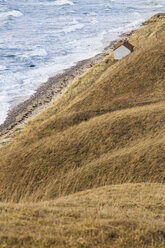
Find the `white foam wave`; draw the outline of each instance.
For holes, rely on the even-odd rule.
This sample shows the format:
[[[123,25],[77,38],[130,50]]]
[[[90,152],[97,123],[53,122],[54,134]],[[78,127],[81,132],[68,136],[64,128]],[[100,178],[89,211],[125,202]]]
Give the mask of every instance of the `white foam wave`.
[[[47,54],[46,50],[42,48],[38,48],[40,49],[31,50],[33,51],[28,51],[23,54],[23,57],[40,56],[46,56]]]
[[[0,124],[2,124],[5,120],[7,116],[7,111],[8,113],[9,107],[8,99],[4,94],[3,96],[3,91],[1,95],[0,93]]]
[[[155,8],[162,8],[164,6],[162,5],[156,5]]]
[[[58,0],[56,1],[47,2],[43,2],[39,3],[42,5],[49,6],[55,6],[70,5],[74,5],[74,3],[68,0]]]
[[[66,5],[66,4],[70,5],[74,5],[74,3],[68,0],[57,0],[56,2],[55,0],[55,5]]]
[[[14,11],[2,12],[0,14],[0,19],[4,19],[10,17],[8,16],[19,17],[23,15],[23,13],[19,11],[13,10]]]
[[[139,20],[135,20],[135,21],[128,24],[127,25],[116,28],[110,30],[111,33],[122,33],[124,29],[124,32],[130,31],[132,28],[135,28],[139,26],[144,20],[145,19],[137,19]]]
[[[91,19],[91,23],[93,24],[97,24],[98,22],[96,18],[92,18],[94,19]]]
[[[48,78],[55,75],[56,74],[73,65],[73,62],[70,61],[70,56],[67,57],[69,58],[61,58],[64,60],[59,64],[54,62],[46,64],[43,64],[41,67],[32,69],[24,73],[19,72],[15,73],[9,73],[7,77],[4,75],[0,75],[0,83],[1,81],[0,88],[0,123],[1,125],[4,121],[7,115],[7,113],[11,106],[13,106],[29,98],[41,84],[42,83],[46,82]]]
[[[73,32],[79,29],[82,29],[84,26],[84,24],[75,24],[77,25],[73,25],[68,27],[61,30],[61,32],[68,33]]]
[[[81,41],[87,46],[85,48],[80,50],[79,48],[81,44],[80,44],[75,41],[75,48],[72,54],[68,54],[67,56],[63,56],[56,58],[50,63],[44,64],[38,68],[34,68],[29,70],[23,74],[20,72],[15,73],[11,73],[7,78],[4,76],[0,76],[0,80],[2,83],[0,90],[1,94],[0,95],[0,123],[3,123],[6,117],[7,112],[9,109],[9,107],[19,103],[24,100],[30,97],[41,84],[41,83],[46,82],[48,78],[56,74],[61,72],[65,69],[70,67],[74,65],[77,61],[82,60],[82,58],[86,59],[95,55],[101,51],[102,45],[101,41],[106,33],[102,31],[97,37],[93,38],[88,38]],[[35,49],[34,51],[30,54],[35,54]]]
[[[97,13],[95,12],[90,12],[89,15],[92,16],[97,16]]]
[[[5,70],[6,68],[6,66],[0,65],[0,70]]]
[[[147,18],[159,11],[163,12],[165,8],[164,0],[138,0],[108,0],[104,1],[84,0],[77,1],[73,0],[32,0],[28,1],[24,0],[20,4],[14,5],[14,1],[8,1],[8,6],[0,4],[0,26],[6,24],[1,31],[0,38],[0,62],[0,123],[4,120],[8,108],[19,101],[26,100],[39,87],[41,83],[47,81],[48,77],[52,76],[66,68],[68,68],[78,61],[83,59],[87,59],[101,52],[106,45],[111,41],[117,38],[122,32],[126,32],[138,26]],[[23,15],[22,13],[26,13],[25,18],[20,18],[24,21],[19,22],[16,19]],[[13,17],[11,22],[5,21]],[[35,16],[35,22],[31,21]],[[106,33],[101,33],[104,29]],[[22,12],[18,11],[18,7]],[[50,54],[50,56],[45,55]]]

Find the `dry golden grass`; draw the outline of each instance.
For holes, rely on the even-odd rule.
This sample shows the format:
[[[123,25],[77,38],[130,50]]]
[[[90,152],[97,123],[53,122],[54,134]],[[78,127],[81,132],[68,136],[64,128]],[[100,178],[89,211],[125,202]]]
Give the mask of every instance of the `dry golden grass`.
[[[165,26],[164,17],[165,19],[165,14],[156,14],[151,18],[143,23],[144,27],[136,31],[134,35],[132,37],[131,35],[130,42],[135,46],[135,50],[137,48],[142,48],[140,47],[144,46],[148,39],[152,39],[150,40],[154,39],[152,38],[159,39],[160,35],[162,35],[162,32],[164,32]]]
[[[107,186],[92,190],[85,191],[52,201],[37,203],[16,204],[6,203],[0,203],[0,247],[7,248],[31,248],[35,247],[44,248],[65,248],[63,247],[72,248],[130,248],[134,247],[139,248],[163,248],[165,244],[165,186],[160,184],[122,184],[124,185]]]
[[[136,47],[136,51],[114,65],[109,55],[109,63],[103,61],[92,68],[80,78],[76,80],[60,99],[54,105],[28,124],[24,131],[9,143],[0,149],[0,175],[1,179],[0,192],[0,200],[7,201],[44,200],[88,189],[111,184],[131,182],[151,182],[164,183],[165,153],[165,97],[165,41],[163,28],[165,21],[165,17],[156,19],[140,30],[140,34],[149,33],[144,46]],[[152,34],[151,29],[154,33],[157,27],[157,38]],[[131,40],[137,40],[135,33]]]
[[[130,41],[135,47],[136,55],[134,56],[135,53],[132,54],[120,62],[113,66],[113,55],[108,56],[104,61],[94,66],[89,70],[81,77],[77,79],[73,82],[71,86],[59,100],[55,102],[53,106],[41,114],[37,120],[42,122],[48,118],[52,117],[56,114],[62,111],[67,111],[69,107],[73,105],[75,100],[79,101],[81,96],[84,97],[90,87],[94,84],[94,88],[98,86],[97,90],[100,90],[99,84],[105,76],[112,77],[111,75],[114,71],[115,76],[119,73],[123,74],[123,78],[120,74],[120,79],[130,80],[131,75],[133,79],[140,80],[146,80],[149,73],[149,78],[151,81],[155,71],[157,71],[157,75],[160,71],[161,72],[159,76],[164,80],[164,74],[162,75],[164,68],[164,53],[163,48],[157,46],[163,43],[164,41],[165,19],[165,15],[160,15],[160,18],[157,15],[145,22],[146,26],[143,27],[138,30],[131,36]],[[150,54],[150,55],[146,56],[145,65],[141,55],[143,53],[147,55],[148,49],[153,50],[152,45],[154,43],[158,48],[160,54],[161,50],[161,61],[154,61],[155,57]],[[116,86],[117,78],[111,86],[113,90],[113,85],[121,88],[127,92],[128,88],[123,89],[123,84],[120,80],[117,85]],[[139,89],[143,90],[144,82],[142,82],[142,85],[139,85]],[[146,74],[148,65],[152,66],[148,72],[147,76]],[[135,65],[134,60],[136,56],[136,61],[139,57],[139,59]],[[107,59],[109,59],[109,63],[106,64]],[[127,73],[124,74],[125,68]],[[130,74],[128,66],[130,66]],[[144,77],[140,73],[144,73]],[[152,56],[152,65],[151,62],[151,56]],[[115,93],[115,88],[112,93]],[[88,107],[84,104],[83,102],[83,106]],[[140,52],[140,58],[138,55]],[[135,67],[131,69],[133,65]],[[132,72],[136,74],[131,74]],[[100,82],[97,84],[98,80]],[[151,83],[150,87],[153,85]],[[109,71],[106,70],[109,68]],[[149,82],[146,83],[149,84]],[[161,94],[161,88],[160,91]],[[91,100],[90,103],[91,106]]]
[[[26,126],[25,130],[0,149],[0,243],[0,248],[84,248],[165,248],[165,188],[164,184],[165,178],[165,38],[165,14],[154,17],[145,23],[144,27],[137,31],[130,40],[135,46],[135,52],[114,64],[111,54],[103,61],[94,66],[82,76],[74,81],[60,99]]]
[[[19,147],[17,141],[3,158],[1,170],[1,200],[11,200],[15,201],[31,199],[30,200],[50,199],[57,196],[69,194],[77,191],[109,184],[129,182],[164,182],[165,143],[164,142],[165,137],[164,130],[165,115],[164,104],[160,102],[156,104],[133,108],[106,114],[100,117],[93,118],[87,122],[83,122],[77,126],[71,127],[64,131],[41,138],[36,142],[32,141],[29,136],[30,144],[24,137]],[[13,169],[13,160],[15,164]]]

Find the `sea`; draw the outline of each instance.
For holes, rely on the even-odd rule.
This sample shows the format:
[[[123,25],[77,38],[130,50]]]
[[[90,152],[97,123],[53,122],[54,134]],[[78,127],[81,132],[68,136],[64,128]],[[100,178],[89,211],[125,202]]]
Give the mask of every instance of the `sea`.
[[[90,58],[101,52],[110,42],[118,38],[121,33],[129,31],[138,27],[145,20],[159,12],[165,12],[165,0],[20,0],[0,0],[0,125],[4,122],[8,112],[13,106],[29,98],[43,82],[46,82],[48,78],[62,72],[65,69],[75,65],[78,61]]]

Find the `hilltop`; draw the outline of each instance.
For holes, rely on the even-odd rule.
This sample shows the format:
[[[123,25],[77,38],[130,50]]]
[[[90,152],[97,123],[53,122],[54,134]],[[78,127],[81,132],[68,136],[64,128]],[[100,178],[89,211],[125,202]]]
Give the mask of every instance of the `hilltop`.
[[[1,215],[1,224],[6,218],[10,219],[6,234],[0,236],[2,243],[9,242],[7,247],[17,244],[20,248],[22,244],[33,247],[107,247],[111,244],[115,247],[154,247],[163,247],[165,238],[163,219],[164,213],[163,192],[165,179],[164,175],[165,163],[165,37],[165,14],[159,14],[144,23],[142,27],[131,36],[129,41],[134,45],[135,49],[130,55],[115,63],[111,53],[105,59],[94,65],[82,75],[76,78],[68,89],[48,108],[26,125],[25,129],[8,143],[0,148],[0,200],[7,203],[1,203],[2,214],[6,210],[6,215]],[[37,234],[37,221],[41,221],[42,231],[40,235],[52,225],[51,218],[59,220],[61,227],[57,231],[55,238],[66,237],[55,244],[54,232],[52,229],[49,237],[45,233],[43,241]],[[18,228],[15,234],[11,234],[12,224],[20,226],[27,225],[29,236]],[[29,220],[33,220],[34,235],[30,230],[30,224]],[[87,218],[82,208],[87,210]],[[109,211],[112,211],[113,221],[110,216]],[[22,223],[21,218],[27,219]],[[107,200],[112,196],[112,201]],[[65,218],[64,222],[59,218]],[[71,214],[70,208],[74,211]],[[94,239],[98,235],[99,239]],[[90,205],[92,209],[90,214]]]

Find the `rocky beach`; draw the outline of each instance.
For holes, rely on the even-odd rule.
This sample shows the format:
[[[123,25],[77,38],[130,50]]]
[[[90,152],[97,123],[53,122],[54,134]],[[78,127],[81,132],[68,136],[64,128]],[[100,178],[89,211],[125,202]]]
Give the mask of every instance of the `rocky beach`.
[[[128,248],[132,247],[143,248],[165,248],[165,178],[164,174],[165,162],[165,38],[165,13],[158,13],[151,18],[147,20],[136,30],[124,35],[104,49],[102,53],[90,59],[80,62],[63,73],[51,78],[39,88],[32,97],[11,109],[5,123],[1,125],[0,170],[0,247],[13,248],[90,248]],[[124,39],[128,39],[127,45],[130,44],[134,47],[133,51],[118,60],[114,60],[112,50],[116,43]]]
[[[95,56],[91,58],[86,60],[80,61],[74,66],[68,69],[64,70],[64,72],[53,77],[49,78],[47,82],[43,83],[29,99],[20,103],[9,110],[7,117],[3,124],[0,125],[0,144],[5,143],[10,140],[3,137],[9,132],[16,128],[19,132],[23,128],[28,121],[32,119],[38,115],[44,110],[51,105],[51,103],[61,96],[63,92],[67,89],[74,80],[82,75],[90,68],[104,59],[113,52],[113,49],[117,43],[118,43],[122,40],[128,39],[136,31],[134,30],[120,35],[118,39],[114,41],[110,42],[109,46],[106,47],[102,52]]]

